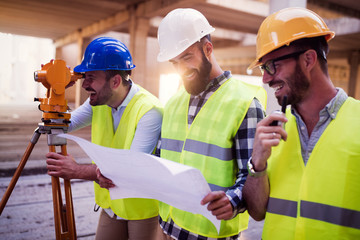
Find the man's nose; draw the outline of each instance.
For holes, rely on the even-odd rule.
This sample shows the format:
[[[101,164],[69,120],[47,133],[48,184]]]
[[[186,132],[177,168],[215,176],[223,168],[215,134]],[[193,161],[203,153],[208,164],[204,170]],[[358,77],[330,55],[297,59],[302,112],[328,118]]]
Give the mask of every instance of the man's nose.
[[[262,81],[264,84],[268,84],[273,80],[273,76],[271,75],[266,71],[265,70],[262,77]]]
[[[89,82],[90,81],[86,80],[86,78],[85,78],[82,84],[82,86],[84,89],[89,86]]]

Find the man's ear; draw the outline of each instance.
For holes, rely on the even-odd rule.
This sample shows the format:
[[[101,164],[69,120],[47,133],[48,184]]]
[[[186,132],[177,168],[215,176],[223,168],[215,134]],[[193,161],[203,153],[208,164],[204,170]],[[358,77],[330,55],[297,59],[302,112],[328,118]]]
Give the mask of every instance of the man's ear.
[[[208,41],[207,40],[203,46],[203,51],[206,57],[209,59],[211,55],[213,50],[213,46],[211,42]]]
[[[110,79],[110,85],[112,88],[116,88],[119,87],[123,79],[122,78],[120,75],[121,74],[116,74],[115,76]]]
[[[317,62],[317,54],[315,50],[311,49],[310,49],[304,53],[305,67],[309,69],[310,70],[314,67]]]

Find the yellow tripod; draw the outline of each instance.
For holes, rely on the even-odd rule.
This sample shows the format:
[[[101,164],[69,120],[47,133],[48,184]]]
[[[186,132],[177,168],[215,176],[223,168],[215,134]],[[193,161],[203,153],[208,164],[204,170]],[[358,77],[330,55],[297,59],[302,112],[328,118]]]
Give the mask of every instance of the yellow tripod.
[[[45,65],[42,65],[42,69],[34,73],[34,77],[35,81],[40,82],[47,88],[46,98],[35,98],[34,100],[40,102],[39,108],[42,112],[42,123],[39,123],[38,127],[35,131],[25,152],[10,182],[0,203],[0,216],[4,208],[27,161],[31,153],[41,134],[47,134],[48,145],[50,152],[56,152],[56,146],[61,146],[61,154],[67,155],[66,144],[66,139],[56,137],[60,133],[66,133],[70,122],[70,114],[67,113],[68,107],[65,98],[65,88],[72,85],[75,81],[83,77],[83,75],[74,73],[68,68],[63,60],[53,60]],[[76,231],[73,207],[71,188],[70,180],[64,180],[64,184],[65,204],[64,204],[61,192],[60,181],[58,177],[52,177],[52,189],[55,227],[56,240],[76,240]]]

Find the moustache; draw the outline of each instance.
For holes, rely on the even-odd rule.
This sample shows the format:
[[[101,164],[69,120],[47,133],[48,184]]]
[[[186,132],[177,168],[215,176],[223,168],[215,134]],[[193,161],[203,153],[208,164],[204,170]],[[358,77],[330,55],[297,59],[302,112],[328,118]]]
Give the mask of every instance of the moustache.
[[[192,70],[188,70],[184,73],[181,75],[182,80],[183,79],[187,79],[187,75],[188,76],[195,72],[199,72],[197,70],[193,69]]]
[[[85,88],[86,91],[91,92],[89,91],[95,92],[95,90],[91,88]]]

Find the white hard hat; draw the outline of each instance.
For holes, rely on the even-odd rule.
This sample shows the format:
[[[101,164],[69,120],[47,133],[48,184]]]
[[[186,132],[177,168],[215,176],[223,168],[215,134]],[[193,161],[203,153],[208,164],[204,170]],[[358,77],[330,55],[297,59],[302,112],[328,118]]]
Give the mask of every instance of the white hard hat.
[[[158,62],[162,62],[167,61],[177,56],[193,44],[198,41],[203,37],[209,34],[215,30],[209,23],[205,17],[198,11],[194,9],[186,8],[180,8],[174,10],[167,14],[160,24],[158,30],[158,40],[160,48],[160,51],[157,57]]]

